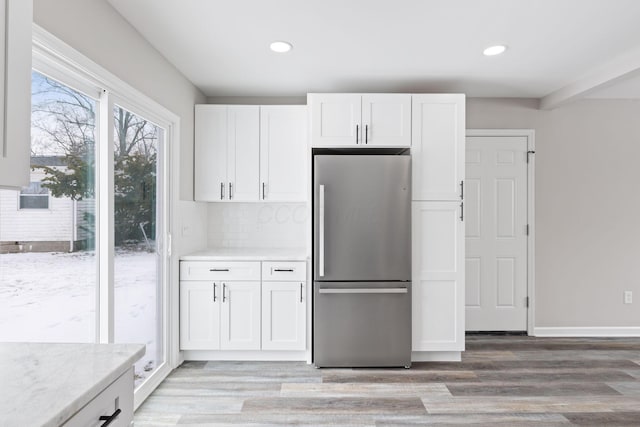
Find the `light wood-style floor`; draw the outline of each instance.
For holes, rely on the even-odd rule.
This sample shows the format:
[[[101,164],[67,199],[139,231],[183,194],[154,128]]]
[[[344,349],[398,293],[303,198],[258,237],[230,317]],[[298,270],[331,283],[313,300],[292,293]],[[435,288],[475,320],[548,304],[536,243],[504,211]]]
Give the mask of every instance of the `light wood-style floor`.
[[[323,426],[336,425],[369,426],[466,425],[543,426],[589,425],[600,426],[640,426],[640,339],[535,338],[520,336],[469,336],[462,363],[415,363],[411,369],[317,369],[300,362],[186,362],[172,373],[135,413],[135,427],[187,425],[192,426]]]

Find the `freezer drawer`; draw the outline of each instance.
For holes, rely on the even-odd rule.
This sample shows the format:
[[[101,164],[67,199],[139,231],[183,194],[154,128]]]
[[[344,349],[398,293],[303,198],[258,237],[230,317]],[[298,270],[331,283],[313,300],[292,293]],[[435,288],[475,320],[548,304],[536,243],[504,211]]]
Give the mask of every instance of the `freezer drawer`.
[[[314,364],[318,367],[359,367],[410,366],[411,360],[411,282],[314,282]]]

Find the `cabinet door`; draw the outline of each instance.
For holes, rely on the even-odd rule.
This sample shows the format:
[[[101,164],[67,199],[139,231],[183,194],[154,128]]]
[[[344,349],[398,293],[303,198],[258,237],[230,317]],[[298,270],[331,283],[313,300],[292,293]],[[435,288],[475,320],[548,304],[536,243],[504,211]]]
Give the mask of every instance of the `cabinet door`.
[[[465,99],[463,94],[426,94],[412,96],[412,166],[413,184],[412,188],[413,200],[460,200],[460,183],[464,180],[465,130]]]
[[[234,201],[257,201],[259,196],[259,145],[260,139],[259,125],[260,121],[259,112],[260,106],[228,106],[228,178],[229,200]]]
[[[269,201],[305,201],[307,197],[307,125],[307,111],[306,106],[261,106],[260,114],[260,198]]]
[[[304,350],[306,346],[305,338],[306,300],[304,296],[304,282],[263,282],[262,287],[262,350]]]
[[[29,184],[30,170],[30,164],[31,94],[31,79],[32,13],[33,7],[32,0],[1,0],[0,5],[0,187],[20,188]]]
[[[409,147],[411,144],[411,95],[407,94],[371,94],[362,96],[362,126],[363,134],[362,141],[366,147],[368,145],[381,146],[402,146]]]
[[[312,146],[354,146],[361,143],[362,134],[361,117],[361,95],[357,94],[309,94],[308,103],[311,107],[311,130]]]
[[[464,351],[464,253],[464,225],[460,218],[462,208],[460,202],[413,202],[412,213],[413,237],[412,263],[413,267],[412,281],[413,287],[412,312],[412,351]]]
[[[194,282],[180,282],[180,350],[213,350],[220,349],[220,295],[221,289],[220,284],[207,281],[198,281]]]
[[[260,292],[260,282],[224,282],[223,287],[221,313],[221,350],[259,350],[261,345],[260,330],[261,315]]]
[[[227,107],[223,105],[195,105],[195,139],[194,188],[196,201],[217,201],[228,200],[227,163]]]

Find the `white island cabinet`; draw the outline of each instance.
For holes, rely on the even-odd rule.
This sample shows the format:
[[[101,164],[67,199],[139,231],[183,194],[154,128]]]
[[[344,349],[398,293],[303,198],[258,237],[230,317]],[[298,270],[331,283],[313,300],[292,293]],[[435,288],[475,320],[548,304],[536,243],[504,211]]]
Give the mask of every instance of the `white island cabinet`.
[[[134,381],[133,364],[144,355],[145,347],[140,344],[70,344],[48,343],[0,343],[0,411],[2,415],[1,426],[84,427],[95,427],[104,425],[110,420],[109,426],[129,427],[133,421],[134,399]]]
[[[180,350],[184,352],[185,360],[304,360],[308,358],[306,341],[307,323],[307,281],[306,256],[303,249],[296,253],[259,250],[254,252],[239,249],[235,250],[210,251],[184,256],[180,263]],[[232,257],[221,256],[220,252],[235,253]]]
[[[29,185],[30,163],[31,95],[31,57],[33,9],[33,0],[0,0],[0,188],[18,188]]]

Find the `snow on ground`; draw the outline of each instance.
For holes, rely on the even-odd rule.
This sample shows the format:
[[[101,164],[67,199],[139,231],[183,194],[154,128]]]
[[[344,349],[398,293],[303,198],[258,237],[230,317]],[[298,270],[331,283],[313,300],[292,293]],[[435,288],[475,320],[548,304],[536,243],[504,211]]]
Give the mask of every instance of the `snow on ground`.
[[[97,266],[94,251],[71,253],[25,253],[0,255],[0,341],[79,342],[96,342],[96,288]],[[142,382],[161,361],[162,354],[157,345],[157,302],[156,253],[125,251],[117,250],[114,259],[114,278],[115,282],[114,297],[114,334],[116,343],[140,343],[146,345],[146,355],[135,365],[136,385]]]

